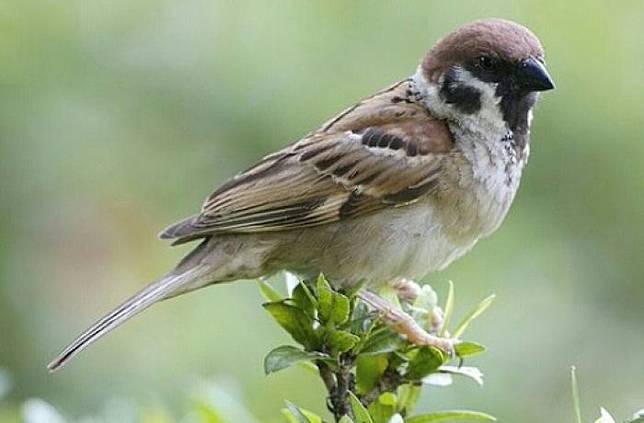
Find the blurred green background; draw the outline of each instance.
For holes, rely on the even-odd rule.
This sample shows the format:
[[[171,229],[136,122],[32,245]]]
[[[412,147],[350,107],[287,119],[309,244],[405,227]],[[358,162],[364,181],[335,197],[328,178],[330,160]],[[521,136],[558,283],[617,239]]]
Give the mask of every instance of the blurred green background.
[[[178,416],[186,406],[185,394],[201,379],[217,380],[261,422],[277,422],[284,398],[316,411],[324,410],[322,385],[300,368],[264,378],[261,359],[269,349],[289,340],[264,312],[256,285],[248,281],[208,289],[159,305],[94,346],[61,372],[50,376],[44,366],[80,330],[150,280],[169,269],[190,247],[170,248],[154,237],[165,225],[194,212],[213,188],[260,157],[303,135],[342,108],[412,73],[420,58],[438,37],[460,24],[480,17],[499,16],[523,22],[541,36],[558,89],[545,95],[536,113],[530,162],[514,206],[501,230],[448,270],[425,279],[444,295],[448,278],[456,281],[458,309],[463,313],[490,292],[498,293],[496,305],[469,332],[491,350],[474,362],[487,373],[484,389],[463,381],[448,389],[426,389],[424,408],[475,408],[495,414],[502,422],[572,422],[568,376],[569,365],[577,364],[586,415],[602,404],[621,418],[644,406],[644,139],[644,1],[514,0],[444,2],[432,1],[169,1],[13,0],[0,2],[0,368],[12,376],[12,389],[0,403],[6,421],[26,398],[41,397],[74,419],[122,407],[161,407]]]

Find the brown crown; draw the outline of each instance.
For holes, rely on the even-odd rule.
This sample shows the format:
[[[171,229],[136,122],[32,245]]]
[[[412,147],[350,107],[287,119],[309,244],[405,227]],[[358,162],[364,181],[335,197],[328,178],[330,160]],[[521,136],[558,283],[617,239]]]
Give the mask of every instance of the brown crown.
[[[435,82],[446,69],[455,64],[461,64],[482,55],[492,55],[504,60],[515,62],[530,57],[543,57],[543,49],[537,37],[527,28],[514,22],[497,18],[491,18],[477,21],[461,26],[437,42],[424,59],[422,63],[423,73],[428,80]]]

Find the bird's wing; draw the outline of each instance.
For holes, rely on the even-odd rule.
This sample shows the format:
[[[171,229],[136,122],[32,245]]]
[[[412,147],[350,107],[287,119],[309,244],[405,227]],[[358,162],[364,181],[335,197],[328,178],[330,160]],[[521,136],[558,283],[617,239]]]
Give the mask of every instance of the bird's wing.
[[[437,186],[442,160],[454,145],[447,124],[430,116],[424,107],[415,102],[409,81],[403,81],[347,110],[328,122],[318,131],[274,154],[268,156],[251,168],[231,179],[206,199],[200,214],[173,225],[161,234],[161,238],[175,238],[181,242],[215,233],[241,233],[278,231],[324,224],[367,213],[386,207],[410,204]]]

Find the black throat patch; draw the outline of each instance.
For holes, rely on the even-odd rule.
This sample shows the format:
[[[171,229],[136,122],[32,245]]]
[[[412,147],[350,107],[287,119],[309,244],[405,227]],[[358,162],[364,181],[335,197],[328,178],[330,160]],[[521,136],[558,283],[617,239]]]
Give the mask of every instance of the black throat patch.
[[[529,140],[529,124],[528,119],[529,113],[536,103],[538,95],[533,92],[521,91],[512,73],[512,65],[507,63],[501,63],[496,71],[492,72],[482,70],[474,65],[464,67],[476,78],[485,83],[496,83],[495,93],[501,100],[499,105],[502,116],[513,134],[512,143],[518,151],[523,151]],[[452,105],[460,112],[467,114],[473,114],[479,112],[481,108],[481,91],[459,80],[457,69],[451,68],[445,74],[440,91],[441,98],[447,103]]]
[[[496,95],[501,97],[501,101],[500,106],[503,118],[514,135],[514,143],[517,151],[523,151],[526,145],[529,141],[529,113],[536,103],[537,97],[537,93],[525,93],[507,90],[502,84],[498,84]]]

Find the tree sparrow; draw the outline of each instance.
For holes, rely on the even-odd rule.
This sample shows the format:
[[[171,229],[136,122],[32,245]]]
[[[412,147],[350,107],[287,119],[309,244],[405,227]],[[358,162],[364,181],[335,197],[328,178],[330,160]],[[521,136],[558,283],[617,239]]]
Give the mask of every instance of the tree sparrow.
[[[382,312],[395,329],[417,344],[435,346],[449,351],[455,341],[426,333],[408,316],[378,296],[373,289],[405,279],[414,280],[441,269],[470,250],[478,240],[491,234],[502,222],[514,198],[529,151],[530,123],[539,92],[555,88],[545,67],[543,48],[535,35],[522,25],[500,19],[485,19],[461,26],[438,42],[423,59],[415,74],[373,95],[348,108],[305,137],[268,156],[228,181],[207,198],[200,212],[167,228],[159,237],[174,240],[173,245],[202,240],[171,272],[149,285],[86,330],[48,366],[53,371],[63,366],[79,351],[156,302],[210,285],[240,279],[252,279],[284,269],[310,279],[322,272],[337,289],[365,282],[360,295],[366,303]]]

